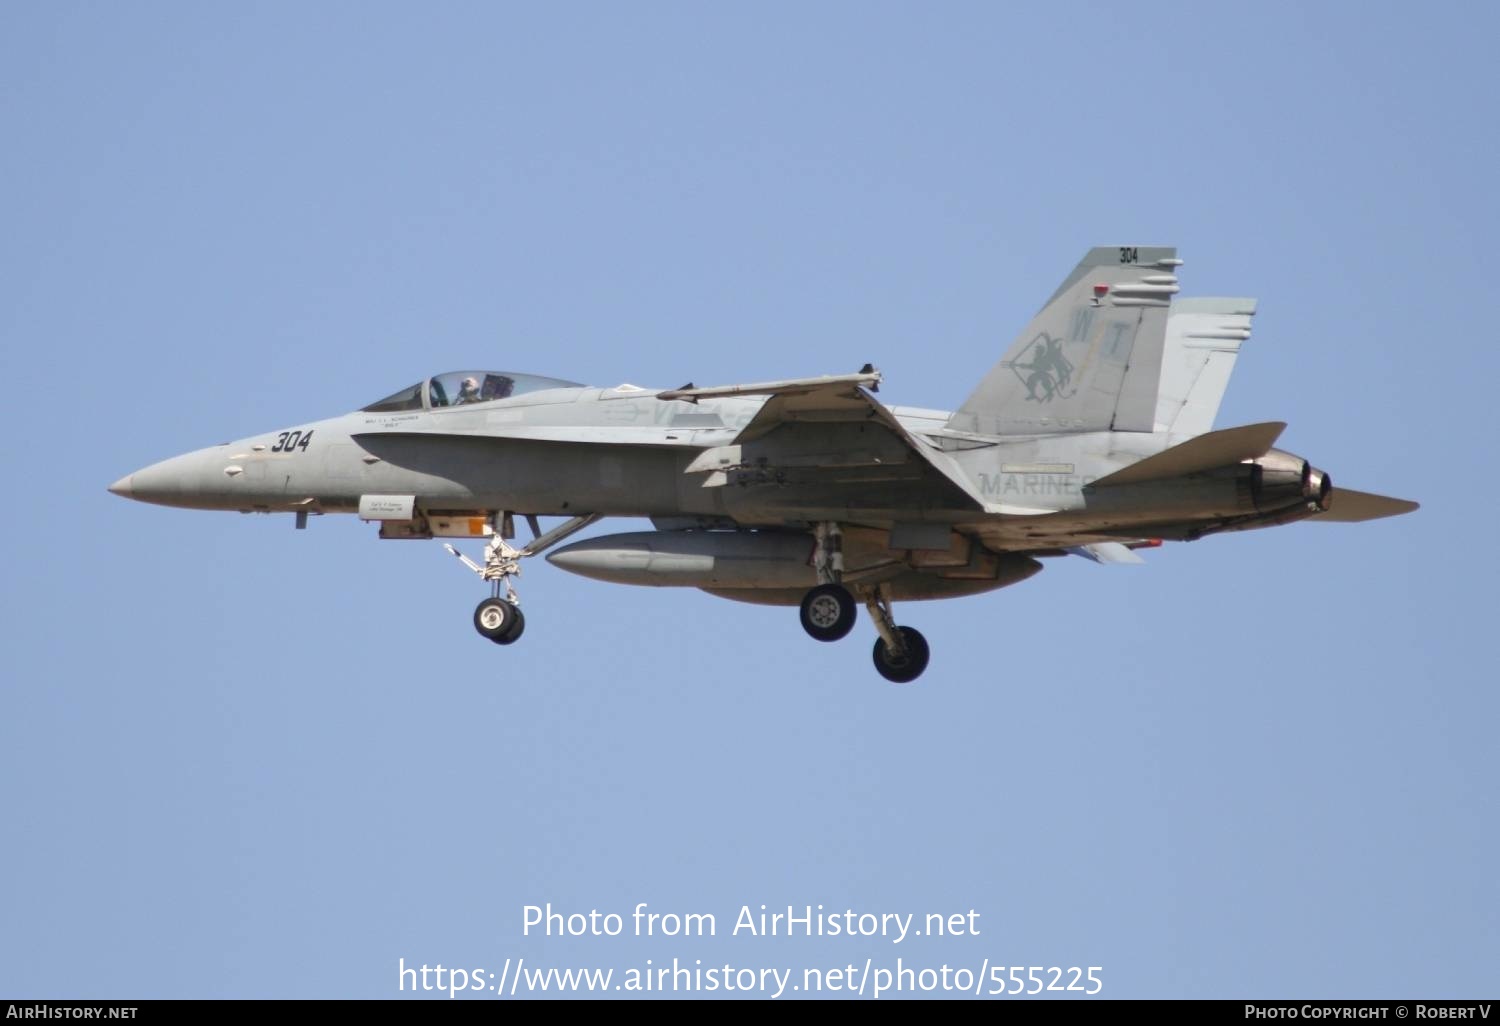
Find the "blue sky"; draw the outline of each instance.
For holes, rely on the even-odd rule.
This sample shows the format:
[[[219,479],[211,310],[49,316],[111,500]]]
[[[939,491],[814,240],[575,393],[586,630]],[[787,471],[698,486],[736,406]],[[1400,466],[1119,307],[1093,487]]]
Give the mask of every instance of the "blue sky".
[[[1101,966],[1105,997],[1480,997],[1496,990],[1495,613],[1494,316],[1496,13],[1491,5],[758,4],[58,4],[9,5],[0,16],[0,356],[10,392],[0,660],[1,994],[32,997],[398,997],[398,964],[626,969],[694,962],[738,968]],[[665,387],[883,369],[888,403],[955,408],[1088,247],[1121,243],[1178,245],[1185,295],[1256,295],[1261,305],[1218,425],[1288,420],[1283,442],[1349,486],[1421,500],[1419,514],[1365,525],[1299,525],[1163,548],[1138,569],[1062,561],[1012,590],[898,610],[934,647],[920,685],[893,688],[872,673],[868,622],[837,646],[809,641],[790,610],[731,605],[694,591],[628,589],[528,566],[526,639],[502,650],[476,637],[469,616],[483,590],[433,543],[386,544],[356,519],[191,513],[123,502],[103,490],[116,477],[174,453],[356,408],[430,373],[472,366]],[[979,913],[977,937],[731,937],[740,906],[887,913]],[[523,936],[524,906],[713,914],[719,931],[705,938]]]

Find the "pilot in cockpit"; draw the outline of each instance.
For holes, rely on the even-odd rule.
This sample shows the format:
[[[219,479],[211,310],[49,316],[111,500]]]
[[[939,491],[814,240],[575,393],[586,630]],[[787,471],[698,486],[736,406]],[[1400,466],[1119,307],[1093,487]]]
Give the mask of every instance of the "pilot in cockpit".
[[[459,405],[481,401],[478,382],[476,378],[471,376],[466,378],[462,381],[458,395],[455,400],[454,405]]]

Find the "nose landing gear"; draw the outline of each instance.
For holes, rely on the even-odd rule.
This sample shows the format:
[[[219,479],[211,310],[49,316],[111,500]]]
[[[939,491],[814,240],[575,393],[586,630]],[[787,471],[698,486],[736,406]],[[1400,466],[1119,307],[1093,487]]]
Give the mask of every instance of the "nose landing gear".
[[[445,549],[491,585],[491,595],[476,607],[473,618],[474,625],[480,635],[500,645],[510,645],[521,637],[526,624],[514,582],[521,572],[520,560],[538,554],[602,518],[600,514],[576,516],[546,533],[541,533],[535,516],[527,516],[534,535],[533,541],[518,549],[509,544],[506,535],[513,515],[503,511],[490,516],[491,536],[486,546],[483,566],[457,550],[452,544],[444,543]]]
[[[475,610],[474,623],[479,633],[498,644],[507,645],[519,639],[524,629],[525,619],[519,605],[507,599],[492,597],[483,600]]]

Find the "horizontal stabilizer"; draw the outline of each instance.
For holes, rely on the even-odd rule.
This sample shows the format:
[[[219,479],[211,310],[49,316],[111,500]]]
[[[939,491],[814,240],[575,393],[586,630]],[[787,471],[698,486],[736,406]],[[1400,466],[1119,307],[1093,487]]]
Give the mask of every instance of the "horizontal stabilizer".
[[[1312,516],[1311,521],[1336,522],[1360,522],[1404,514],[1420,508],[1416,502],[1346,489],[1335,486],[1332,491],[1329,510]]]
[[[1094,486],[1122,485],[1178,477],[1258,458],[1270,450],[1286,426],[1284,422],[1268,422],[1209,432],[1149,457],[1095,481]]]
[[[1068,548],[1068,553],[1086,558],[1101,564],[1114,565],[1135,565],[1144,564],[1144,560],[1123,543],[1117,542],[1103,542]]]

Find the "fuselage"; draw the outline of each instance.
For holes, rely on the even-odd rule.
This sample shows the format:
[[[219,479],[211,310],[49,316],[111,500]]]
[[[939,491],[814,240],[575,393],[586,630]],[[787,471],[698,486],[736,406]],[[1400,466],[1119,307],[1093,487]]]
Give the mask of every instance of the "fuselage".
[[[360,411],[283,428],[175,456],[126,475],[109,488],[114,493],[147,502],[194,509],[272,512],[306,509],[324,513],[355,512],[364,494],[414,495],[420,509],[516,509],[542,515],[587,511],[619,516],[724,513],[713,492],[683,487],[679,480],[686,465],[702,447],[729,441],[765,400],[761,397],[705,402],[702,407],[656,400],[650,392],[563,386],[481,404],[383,412]]]
[[[353,413],[284,428],[173,457],[121,478],[109,490],[142,501],[186,508],[251,512],[355,513],[371,498],[408,504],[417,514],[481,514],[499,511],[538,515],[680,518],[737,527],[793,527],[828,521],[893,530],[900,525],[933,524],[984,535],[986,546],[1003,551],[1036,551],[1119,537],[1136,527],[1265,513],[1248,502],[1233,473],[1119,489],[1092,489],[1093,481],[1175,444],[1167,433],[1087,432],[1030,436],[988,436],[949,429],[948,411],[889,406],[896,424],[814,421],[816,432],[793,421],[744,446],[735,445],[768,401],[762,394],[686,401],[629,385],[603,389],[549,379],[491,372],[459,372],[435,377]],[[730,475],[703,472],[701,457],[732,449],[740,462]],[[447,399],[478,382],[507,381],[502,394]]]
[[[127,475],[109,488],[117,494],[156,504],[206,510],[356,512],[362,495],[413,495],[419,508],[509,510],[562,515],[585,511],[612,516],[732,516],[737,504],[732,490],[702,487],[702,479],[684,473],[695,456],[707,448],[728,444],[765,404],[765,396],[705,400],[699,403],[658,400],[653,391],[625,386],[609,389],[578,386],[543,389],[489,402],[391,411],[360,411],[283,428],[172,457]],[[941,430],[946,411],[893,409],[912,432]]]
[[[1285,425],[1273,421],[1213,431],[1213,421],[1256,303],[1223,297],[1184,302],[1169,315],[1181,262],[1171,247],[1123,246],[1092,248],[955,412],[886,406],[876,398],[882,378],[871,364],[852,374],[657,391],[629,385],[605,388],[502,371],[457,371],[426,378],[352,413],[287,427],[163,460],[116,481],[109,491],[141,501],[197,509],[295,513],[298,528],[313,514],[355,513],[387,539],[484,538],[484,565],[445,546],[492,589],[473,617],[478,633],[502,646],[516,641],[525,625],[514,584],[521,560],[541,553],[564,570],[619,583],[701,588],[726,598],[799,606],[803,629],[820,642],[847,636],[862,601],[880,635],[872,657],[886,679],[909,683],[927,666],[926,640],[892,616],[892,602],[973,594],[1017,583],[1042,569],[1041,557],[1074,553],[1104,563],[1140,562],[1133,549],[1308,518],[1364,520],[1410,512],[1416,503],[1352,491],[1344,513],[1332,512],[1330,478],[1301,458],[1273,447]],[[588,538],[555,548],[602,517],[651,518],[653,529]],[[514,547],[516,517],[529,517],[533,540]],[[537,517],[567,517],[544,532]]]

